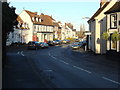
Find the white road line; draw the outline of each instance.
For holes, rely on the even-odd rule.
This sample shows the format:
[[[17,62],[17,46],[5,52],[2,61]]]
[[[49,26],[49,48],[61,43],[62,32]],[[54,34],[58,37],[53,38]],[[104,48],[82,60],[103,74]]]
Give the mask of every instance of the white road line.
[[[101,77],[104,79],[109,81],[120,85],[120,83],[118,82],[105,77]]]
[[[21,55],[24,56],[25,56],[23,53],[23,51],[21,51]]]
[[[66,64],[70,64],[61,60],[58,60]]]
[[[51,56],[50,52],[49,51],[49,56]]]
[[[70,66],[74,66],[73,67],[86,72],[89,73],[93,73],[89,71],[79,67],[72,65]],[[59,59],[59,61],[65,64],[70,64],[64,61]],[[53,56],[49,53],[49,57],[50,56],[55,59],[57,59],[57,58]]]
[[[57,59],[57,58],[51,55],[49,51],[49,56],[55,59]]]
[[[58,59],[53,56],[51,56],[52,58],[56,59]]]
[[[88,73],[93,73],[89,71],[79,67],[72,65],[73,67],[79,69]]]
[[[52,72],[54,70],[42,70],[48,72]]]
[[[21,53],[19,52],[18,50],[17,54]]]

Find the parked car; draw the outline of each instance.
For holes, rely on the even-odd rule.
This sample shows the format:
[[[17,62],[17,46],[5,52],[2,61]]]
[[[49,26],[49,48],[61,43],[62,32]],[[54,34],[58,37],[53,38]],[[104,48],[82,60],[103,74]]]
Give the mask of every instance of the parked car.
[[[57,40],[53,41],[54,45],[60,45],[61,44],[61,40]]]
[[[29,41],[27,47],[29,49],[35,49],[36,50],[40,48],[40,46],[39,42],[35,41]]]
[[[52,41],[48,41],[47,44],[51,46],[54,46],[54,42]]]
[[[48,44],[44,42],[40,42],[40,47],[43,48],[48,48],[49,45]]]
[[[82,47],[82,42],[81,44],[78,42],[74,42],[72,46],[71,44],[71,48],[74,49],[78,49]]]
[[[79,42],[79,39],[75,39],[75,42]]]
[[[62,43],[65,44],[70,43],[70,40],[62,40]]]

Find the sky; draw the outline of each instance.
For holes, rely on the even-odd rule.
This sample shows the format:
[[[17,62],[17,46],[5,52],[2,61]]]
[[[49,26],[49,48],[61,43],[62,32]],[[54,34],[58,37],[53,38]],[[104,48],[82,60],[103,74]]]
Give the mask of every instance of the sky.
[[[9,3],[10,1],[10,6],[12,6],[16,7],[16,13],[19,15],[24,9],[27,10],[34,12],[38,12],[38,14],[43,13],[46,15],[52,16],[56,21],[60,21],[64,24],[65,23],[72,23],[74,27],[74,30],[75,28],[78,32],[80,29],[80,24],[85,24],[86,26],[87,31],[88,29],[88,25],[87,20],[89,19],[81,19],[84,17],[90,17],[97,11],[100,6],[100,0],[83,0],[85,1],[81,0],[63,0],[65,1],[61,0],[60,1],[58,0],[57,1],[51,0],[43,0],[45,1],[39,0],[40,1],[36,0],[28,0],[30,1],[26,0],[25,1],[21,0],[8,0]]]

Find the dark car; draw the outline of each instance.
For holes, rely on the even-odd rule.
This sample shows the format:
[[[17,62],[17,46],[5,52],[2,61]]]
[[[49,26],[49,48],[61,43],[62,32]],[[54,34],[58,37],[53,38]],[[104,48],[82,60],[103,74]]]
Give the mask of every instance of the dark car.
[[[53,41],[49,41],[46,43],[50,46],[54,46],[54,45]]]
[[[53,41],[54,45],[60,45],[61,44],[61,40],[57,40]]]
[[[75,42],[79,42],[79,39],[75,39]]]
[[[27,47],[29,49],[35,49],[36,50],[40,48],[40,46],[39,42],[35,41],[29,41]]]

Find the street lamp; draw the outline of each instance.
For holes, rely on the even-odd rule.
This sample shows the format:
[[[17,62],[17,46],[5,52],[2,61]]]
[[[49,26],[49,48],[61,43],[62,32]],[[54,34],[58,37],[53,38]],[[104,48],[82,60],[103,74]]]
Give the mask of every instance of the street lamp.
[[[82,19],[91,19],[88,17],[82,17]]]
[[[91,18],[89,17],[82,17],[82,19],[90,20],[89,19]],[[88,25],[87,23],[86,27]]]

